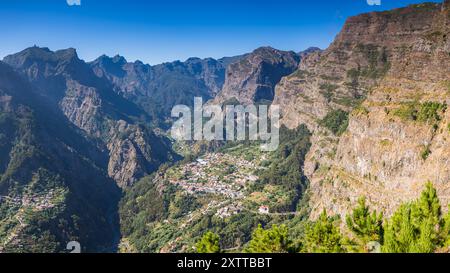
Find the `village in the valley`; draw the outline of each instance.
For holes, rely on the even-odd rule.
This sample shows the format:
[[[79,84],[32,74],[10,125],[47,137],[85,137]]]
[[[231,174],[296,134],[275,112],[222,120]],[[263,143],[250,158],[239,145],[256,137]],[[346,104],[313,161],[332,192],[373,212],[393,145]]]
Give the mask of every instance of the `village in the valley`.
[[[192,162],[175,168],[166,176],[169,182],[182,188],[187,194],[191,194],[197,196],[212,196],[211,201],[201,210],[201,214],[205,214],[211,211],[216,211],[215,215],[221,218],[226,218],[238,213],[246,209],[243,204],[245,198],[248,193],[246,191],[249,185],[250,185],[258,180],[257,172],[265,168],[260,166],[259,160],[246,160],[242,155],[238,155],[231,153],[209,153]],[[257,212],[263,214],[269,213],[269,207],[262,205]],[[194,212],[187,217],[192,220]],[[262,159],[265,159],[265,155],[262,155]]]
[[[25,195],[20,198],[18,197],[0,196],[0,204],[4,203],[12,205],[32,208],[35,211],[40,211],[52,208],[55,206],[53,200],[55,197],[55,191],[51,189],[45,194],[38,195],[38,194],[29,195]]]

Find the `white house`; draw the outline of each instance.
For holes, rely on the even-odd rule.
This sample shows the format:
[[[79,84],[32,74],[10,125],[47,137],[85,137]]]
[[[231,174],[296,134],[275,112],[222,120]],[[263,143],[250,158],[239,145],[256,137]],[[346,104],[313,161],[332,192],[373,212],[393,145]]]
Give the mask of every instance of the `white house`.
[[[260,214],[269,214],[269,207],[267,206],[260,206],[259,211]]]

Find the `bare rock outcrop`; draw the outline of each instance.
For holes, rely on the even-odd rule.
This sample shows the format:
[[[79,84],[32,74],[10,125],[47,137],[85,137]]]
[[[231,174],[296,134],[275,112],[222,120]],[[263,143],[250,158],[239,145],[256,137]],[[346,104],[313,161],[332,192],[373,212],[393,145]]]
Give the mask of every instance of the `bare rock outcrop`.
[[[255,102],[268,101],[272,101],[274,97],[275,87],[283,77],[290,74],[296,70],[301,57],[293,52],[280,51],[269,47],[262,47],[240,59],[240,60],[229,65],[227,69],[225,83],[222,90],[216,98],[217,102],[221,103],[231,99],[235,99],[241,103],[246,104],[250,104]]]
[[[450,153],[450,116],[446,106],[450,103],[450,47],[449,34],[450,13],[447,0],[442,4],[430,3],[417,5],[385,12],[365,14],[350,19],[331,47],[326,51],[319,62],[310,66],[313,76],[307,75],[297,89],[297,97],[291,88],[292,97],[297,98],[297,104],[289,104],[290,109],[307,112],[296,116],[292,114],[285,115],[285,123],[295,127],[300,122],[306,122],[314,131],[313,146],[308,156],[305,170],[310,180],[312,219],[324,209],[333,214],[345,215],[361,196],[365,196],[372,207],[382,211],[389,217],[401,203],[417,198],[427,181],[433,182],[445,208],[450,201],[450,167],[448,160]],[[319,95],[320,91],[314,81],[322,82],[324,73],[331,77],[349,79],[353,77],[358,80],[355,91],[365,98],[359,102],[346,105],[328,101]],[[340,137],[332,136],[316,122],[334,106],[350,111],[348,130]],[[351,88],[335,82],[337,86],[332,96],[351,95]],[[282,97],[287,86],[294,86],[293,80],[285,79],[278,90]],[[323,65],[331,61],[342,63],[322,73]],[[315,96],[308,104],[302,95]],[[354,57],[368,55],[366,60]],[[286,103],[281,98],[275,101]]]

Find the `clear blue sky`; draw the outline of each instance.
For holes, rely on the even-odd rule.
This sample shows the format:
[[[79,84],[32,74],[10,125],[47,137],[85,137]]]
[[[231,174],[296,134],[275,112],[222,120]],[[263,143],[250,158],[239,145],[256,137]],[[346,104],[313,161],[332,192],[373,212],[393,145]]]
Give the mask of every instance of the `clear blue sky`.
[[[1,29],[0,58],[33,45],[48,47],[53,50],[71,47],[76,48],[81,58],[90,61],[103,54],[112,55],[119,54],[125,56],[130,62],[137,59],[153,64],[176,60],[184,60],[190,56],[216,58],[236,55],[249,52],[260,46],[271,46],[279,49],[300,51],[310,46],[327,47],[339,31],[348,16],[370,11],[391,9],[425,1],[417,0],[381,0],[381,6],[369,6],[365,0],[183,0],[81,0],[81,6],[69,6],[65,0],[1,0],[0,5],[0,21]]]

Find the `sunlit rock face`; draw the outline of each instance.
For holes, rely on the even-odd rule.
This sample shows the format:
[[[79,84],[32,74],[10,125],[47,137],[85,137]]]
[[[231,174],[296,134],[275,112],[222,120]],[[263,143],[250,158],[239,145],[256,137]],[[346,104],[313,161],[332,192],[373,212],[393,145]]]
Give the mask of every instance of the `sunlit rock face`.
[[[175,155],[171,152],[170,143],[165,138],[158,136],[142,123],[150,120],[149,115],[135,104],[115,92],[115,86],[107,79],[96,75],[90,65],[79,59],[75,50],[70,49],[53,52],[46,48],[32,47],[14,55],[6,56],[5,61],[28,79],[36,88],[36,92],[49,102],[49,107],[60,110],[70,122],[85,132],[90,141],[94,141],[98,147],[109,159],[107,171],[110,177],[114,179],[120,187],[124,188],[130,186],[137,180],[157,169],[160,164],[174,159]],[[118,58],[113,62],[124,64],[125,60]]]
[[[314,219],[324,208],[333,213],[345,215],[350,207],[354,205],[359,197],[366,196],[372,206],[390,215],[399,204],[416,198],[428,180],[435,184],[444,206],[450,201],[448,187],[450,172],[447,160],[450,152],[449,114],[446,108],[450,101],[450,79],[449,4],[446,0],[444,4],[422,4],[389,11],[365,14],[350,18],[331,46],[323,53],[312,54],[303,60],[297,72],[283,79],[277,87],[275,101],[284,111],[283,122],[291,128],[305,122],[313,131],[313,145],[305,163],[305,172],[310,178],[311,203]],[[348,130],[341,136],[336,136],[321,126],[319,121],[333,109],[341,109],[350,112]],[[431,102],[442,105],[437,111],[438,119],[414,118],[427,110],[426,105]],[[411,111],[413,118],[409,118],[407,111]]]

